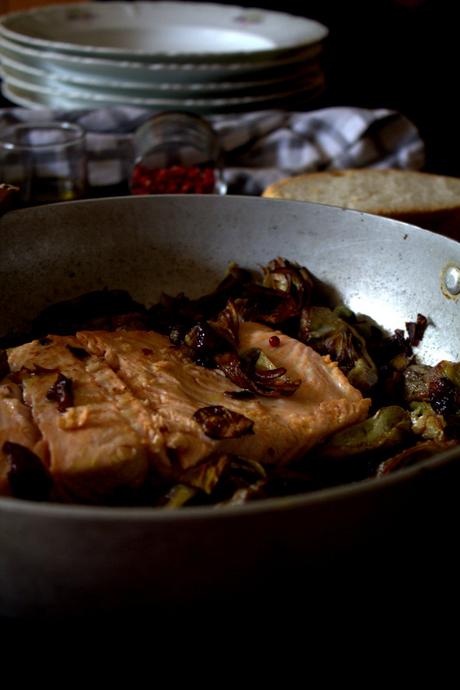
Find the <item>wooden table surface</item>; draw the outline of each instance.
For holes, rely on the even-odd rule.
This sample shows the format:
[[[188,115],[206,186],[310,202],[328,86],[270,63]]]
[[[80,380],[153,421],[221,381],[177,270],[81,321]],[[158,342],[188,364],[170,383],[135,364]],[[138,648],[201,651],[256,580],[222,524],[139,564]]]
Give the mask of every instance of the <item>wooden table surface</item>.
[[[3,14],[11,12],[21,11],[37,7],[45,6],[51,4],[65,4],[79,2],[85,2],[88,0],[0,0],[0,14]]]

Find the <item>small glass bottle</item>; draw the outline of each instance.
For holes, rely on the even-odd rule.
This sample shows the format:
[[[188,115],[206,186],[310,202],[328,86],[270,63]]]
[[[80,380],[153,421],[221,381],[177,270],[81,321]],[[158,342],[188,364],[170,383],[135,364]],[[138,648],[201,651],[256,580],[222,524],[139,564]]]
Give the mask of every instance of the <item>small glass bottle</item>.
[[[207,120],[193,113],[178,111],[158,113],[141,125],[135,132],[133,141],[134,149],[134,165],[130,180],[130,189],[132,194],[225,194],[226,188],[221,172],[221,150],[217,135]]]

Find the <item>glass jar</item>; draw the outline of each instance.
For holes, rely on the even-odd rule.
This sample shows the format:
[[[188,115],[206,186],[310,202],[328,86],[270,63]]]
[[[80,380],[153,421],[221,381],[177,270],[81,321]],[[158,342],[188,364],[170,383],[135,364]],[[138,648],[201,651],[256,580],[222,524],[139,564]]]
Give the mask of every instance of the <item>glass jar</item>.
[[[134,164],[130,180],[130,189],[132,194],[181,194],[202,193],[222,194],[226,193],[226,186],[222,178],[221,165],[221,150],[217,135],[207,120],[193,113],[177,111],[159,113],[141,125],[135,132],[133,141],[134,151]]]

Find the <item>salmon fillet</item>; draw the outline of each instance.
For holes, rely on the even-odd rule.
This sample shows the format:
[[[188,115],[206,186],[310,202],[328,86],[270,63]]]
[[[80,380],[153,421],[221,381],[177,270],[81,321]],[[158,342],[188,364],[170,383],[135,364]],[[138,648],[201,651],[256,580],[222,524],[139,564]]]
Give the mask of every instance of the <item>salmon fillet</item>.
[[[8,377],[0,386],[0,495],[11,495],[8,479],[8,474],[10,470],[10,466],[3,448],[4,443],[8,441],[19,444],[23,446],[45,461],[46,451],[39,431],[33,420],[30,409],[22,401],[20,387]]]
[[[227,395],[241,390],[219,370],[203,368],[191,362],[161,334],[145,331],[85,331],[72,336],[53,336],[8,350],[9,367],[21,381],[22,390],[12,390],[0,400],[0,439],[16,441],[37,452],[48,465],[58,496],[87,501],[97,501],[124,487],[136,490],[153,476],[179,482],[192,470],[229,454],[266,464],[286,463],[301,456],[329,435],[367,417],[370,402],[351,386],[337,365],[300,342],[257,323],[245,322],[240,325],[240,353],[252,348],[263,350],[276,367],[285,367],[290,378],[301,380],[298,389],[291,397],[236,399]],[[250,420],[252,431],[237,438],[210,438],[195,417],[196,411],[210,406],[221,406]],[[55,394],[59,377],[71,382],[71,397],[62,403]],[[0,493],[8,493],[6,462],[0,458]],[[269,338],[276,333],[280,344],[271,348]]]
[[[268,340],[276,331],[259,324],[247,322],[240,325],[240,351],[256,347],[266,352],[273,363],[286,368],[291,378],[300,379],[301,385],[291,397],[238,400],[227,397],[226,392],[241,390],[229,381],[220,371],[207,369],[183,360],[179,351],[171,346],[168,338],[152,332],[80,332],[76,337],[89,352],[105,359],[135,396],[144,402],[150,413],[162,421],[161,435],[166,445],[166,454],[184,471],[212,455],[229,453],[264,463],[285,463],[300,456],[329,435],[342,428],[366,418],[371,400],[363,398],[360,392],[350,385],[346,377],[329,357],[322,357],[301,342],[279,333],[280,347],[270,348]],[[254,422],[254,433],[233,439],[214,440],[205,435],[193,416],[198,408],[220,405],[245,416]]]
[[[119,412],[114,402],[97,384],[91,375],[90,358],[76,356],[69,347],[77,350],[82,347],[74,337],[51,336],[43,341],[33,341],[9,351],[9,364],[11,371],[21,374],[24,403],[30,408],[33,420],[45,442],[49,459],[49,469],[58,492],[65,496],[81,498],[92,501],[111,493],[121,487],[139,487],[145,480],[148,467],[147,450],[140,437]],[[59,372],[72,381],[73,403],[62,412],[55,401],[48,399],[48,393],[55,383]]]

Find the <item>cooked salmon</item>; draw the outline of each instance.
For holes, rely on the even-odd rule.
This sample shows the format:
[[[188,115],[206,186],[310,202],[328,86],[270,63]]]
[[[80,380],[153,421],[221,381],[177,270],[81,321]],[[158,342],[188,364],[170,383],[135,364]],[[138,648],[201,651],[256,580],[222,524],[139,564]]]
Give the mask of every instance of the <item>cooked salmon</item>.
[[[19,444],[34,453],[44,461],[46,453],[39,431],[32,418],[31,411],[22,401],[20,386],[8,377],[0,386],[0,495],[7,495],[11,494],[8,478],[10,467],[6,454],[3,450],[4,443],[8,441]]]
[[[39,456],[46,460],[59,494],[79,500],[96,501],[123,487],[139,488],[153,475],[180,482],[192,469],[229,454],[266,464],[286,463],[302,455],[329,435],[366,417],[371,402],[351,386],[337,365],[298,341],[260,324],[248,322],[241,324],[239,336],[240,354],[254,347],[266,353],[274,366],[286,368],[289,378],[300,380],[297,390],[288,397],[233,398],[227,394],[242,390],[217,369],[206,369],[188,360],[165,336],[149,331],[85,331],[72,336],[52,336],[11,349],[8,353],[9,367],[21,381],[21,389],[0,400],[0,432],[2,440],[15,440],[31,449],[39,449]],[[245,422],[245,432],[237,437],[212,437],[199,421],[196,413],[204,408],[224,409]],[[7,469],[4,461],[0,471],[0,492],[7,493]],[[277,334],[276,347],[270,346],[270,338]]]
[[[153,415],[162,420],[160,432],[166,447],[166,453],[184,471],[216,453],[230,453],[264,463],[285,463],[303,454],[330,434],[367,416],[370,400],[363,398],[329,357],[322,357],[301,342],[279,333],[280,347],[270,348],[269,340],[276,332],[263,325],[247,322],[240,325],[240,351],[255,348],[265,351],[275,366],[286,368],[291,378],[299,379],[301,383],[297,391],[289,397],[238,400],[228,397],[227,392],[240,390],[219,371],[206,369],[184,360],[179,351],[171,346],[167,338],[153,332],[89,332],[77,334],[77,338],[90,353],[104,357],[137,399],[141,399]],[[254,422],[253,433],[238,438],[214,440],[205,435],[193,416],[197,409],[219,405],[246,416]]]
[[[43,341],[34,341],[9,351],[9,368],[21,376],[24,402],[31,410],[33,420],[46,444],[49,458],[49,469],[54,480],[57,491],[65,496],[93,501],[110,494],[120,487],[138,487],[145,481],[148,467],[146,448],[139,436],[118,410],[113,398],[106,395],[90,375],[91,367],[87,357],[75,354],[82,347],[74,337],[51,336]],[[73,396],[72,404],[65,410],[60,410],[57,403],[49,397],[49,393],[55,384],[59,373],[72,382]]]

